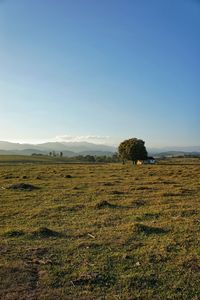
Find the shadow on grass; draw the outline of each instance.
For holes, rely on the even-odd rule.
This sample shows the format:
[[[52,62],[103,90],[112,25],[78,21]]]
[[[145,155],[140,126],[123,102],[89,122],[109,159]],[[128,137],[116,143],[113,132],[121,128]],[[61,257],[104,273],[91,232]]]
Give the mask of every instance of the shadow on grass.
[[[134,232],[135,232],[139,234],[151,235],[152,234],[164,234],[168,232],[168,230],[164,229],[164,228],[148,226],[143,224],[137,223],[134,226]]]
[[[97,209],[112,208],[117,208],[118,206],[114,204],[112,204],[105,200],[104,200],[102,201],[101,201],[95,205],[96,210]]]
[[[40,188],[38,187],[37,187],[31,184],[21,183],[17,183],[19,184],[14,184],[10,185],[7,189],[12,190],[27,191],[30,191],[35,190]]]
[[[122,191],[119,191],[116,190],[109,192],[114,195],[121,195],[126,194]]]
[[[131,278],[129,280],[129,288],[132,289],[143,289],[147,288],[150,289],[154,288],[159,285],[159,281],[156,275],[155,274],[151,274],[143,275],[136,274]]]
[[[133,208],[139,208],[145,205],[146,204],[145,200],[139,199],[140,200],[136,200],[132,202]]]
[[[50,229],[46,227],[41,227],[35,231],[32,232],[31,235],[32,238],[45,238],[57,237],[61,237],[65,236],[61,233]]]
[[[29,239],[30,238],[51,238],[64,237],[68,237],[66,234],[52,230],[46,227],[41,227],[36,230],[30,233],[25,232],[21,230],[10,230],[4,233],[3,236],[9,238],[17,238],[24,237]]]
[[[11,238],[15,238],[20,237],[26,235],[24,234],[26,233],[21,230],[10,230],[5,233],[4,234],[5,237]]]
[[[70,175],[64,175],[64,178],[72,178],[72,176]]]
[[[95,205],[95,209],[104,209],[108,208],[115,209],[133,209],[136,207],[132,206],[118,205],[107,202],[109,201],[104,200],[102,201],[101,201]]]
[[[140,216],[137,216],[136,219],[138,221],[142,221],[156,219],[160,218],[160,214],[158,213],[146,213]]]
[[[114,284],[115,280],[110,274],[103,274],[92,272],[94,273],[90,273],[80,276],[78,279],[74,280],[73,279],[73,284],[76,286],[95,285],[103,287],[109,287]]]

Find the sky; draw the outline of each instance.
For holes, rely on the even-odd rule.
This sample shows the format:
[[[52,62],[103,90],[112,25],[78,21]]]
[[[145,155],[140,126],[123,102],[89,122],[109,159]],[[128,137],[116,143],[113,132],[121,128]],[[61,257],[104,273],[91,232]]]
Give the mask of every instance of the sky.
[[[144,140],[147,146],[155,147],[166,146],[185,146],[200,145],[200,16],[200,0],[84,0],[0,0],[0,140],[37,143],[44,141],[86,141],[110,144],[116,144],[126,138],[136,137]]]

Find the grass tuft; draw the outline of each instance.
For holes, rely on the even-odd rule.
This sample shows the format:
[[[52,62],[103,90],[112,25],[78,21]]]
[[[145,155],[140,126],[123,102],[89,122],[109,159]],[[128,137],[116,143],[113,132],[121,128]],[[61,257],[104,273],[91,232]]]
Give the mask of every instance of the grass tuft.
[[[55,237],[59,237],[62,235],[59,232],[55,231],[52,230],[46,227],[41,227],[35,231],[32,232],[32,236],[36,238],[46,238]]]
[[[31,191],[39,188],[31,184],[21,183],[17,183],[19,184],[13,184],[8,187],[8,189],[13,190],[27,191]]]
[[[95,208],[98,209],[109,208],[113,208],[118,207],[116,205],[112,204],[105,200],[103,200],[101,201],[95,205]]]

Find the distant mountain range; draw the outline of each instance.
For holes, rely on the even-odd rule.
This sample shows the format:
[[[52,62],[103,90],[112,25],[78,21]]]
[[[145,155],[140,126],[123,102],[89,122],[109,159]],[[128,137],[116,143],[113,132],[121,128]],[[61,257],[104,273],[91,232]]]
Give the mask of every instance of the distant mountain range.
[[[0,141],[0,154],[5,154],[6,155],[10,154],[21,155],[30,155],[34,153],[41,154],[49,154],[49,153],[54,151],[58,153],[59,152],[63,152],[63,155],[66,156],[70,157],[80,155],[99,155],[97,156],[105,155],[109,156],[113,154],[116,150],[117,149],[113,146],[104,145],[100,144],[96,144],[85,142],[50,142],[39,144],[27,144],[13,143],[4,141]]]
[[[103,155],[110,156],[117,151],[117,147],[100,144],[89,143],[87,142],[49,142],[38,144],[27,144],[15,143],[4,141],[0,141],[0,154],[3,155],[15,154],[16,155],[30,155],[34,153],[41,154],[49,154],[49,152],[55,151],[56,153],[63,152],[63,155],[70,157],[80,155],[92,155],[101,156]],[[158,157],[161,156],[174,156],[183,155],[187,154],[200,155],[200,146],[192,146],[190,147],[176,147],[154,148],[147,148],[149,155],[154,155]]]
[[[155,148],[149,148],[148,150],[153,153],[167,152],[170,151],[192,152],[200,152],[200,146],[180,146],[182,147],[174,146],[169,146],[171,147]]]
[[[200,156],[200,146],[176,147],[177,146],[173,147],[157,148],[152,148],[148,149],[149,156],[150,155],[152,155],[156,157],[165,157],[178,156],[191,155]]]

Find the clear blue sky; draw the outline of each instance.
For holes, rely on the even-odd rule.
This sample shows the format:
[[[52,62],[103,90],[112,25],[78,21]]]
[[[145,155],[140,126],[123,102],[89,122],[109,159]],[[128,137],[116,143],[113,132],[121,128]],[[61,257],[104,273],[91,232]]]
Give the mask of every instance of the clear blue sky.
[[[56,136],[67,136],[66,140],[76,136],[80,139],[93,140],[87,136],[94,136],[104,142],[104,136],[108,136],[112,139],[105,138],[107,142],[116,142],[129,137],[137,137],[145,140],[147,146],[200,145],[200,1],[196,0],[49,0],[0,0],[0,140],[37,142],[36,141],[54,140]]]

